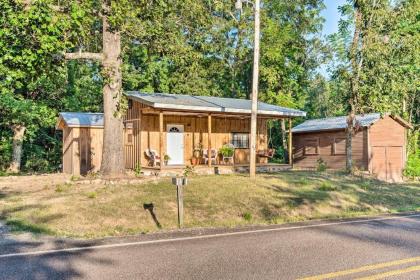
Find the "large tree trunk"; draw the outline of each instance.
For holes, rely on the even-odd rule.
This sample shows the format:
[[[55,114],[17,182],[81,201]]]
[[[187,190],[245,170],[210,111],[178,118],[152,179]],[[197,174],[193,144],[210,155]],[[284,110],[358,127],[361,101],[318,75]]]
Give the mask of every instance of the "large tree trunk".
[[[8,171],[12,173],[16,173],[20,172],[21,164],[22,152],[22,148],[25,130],[26,130],[26,127],[22,125],[14,125],[10,128],[12,128],[14,134],[13,139],[13,152],[12,161],[8,170]]]
[[[351,85],[351,89],[349,101],[350,109],[347,119],[346,147],[346,170],[349,174],[353,172],[352,147],[352,138],[355,132],[355,128],[356,122],[355,117],[356,111],[356,107],[358,103],[359,86],[359,76],[363,61],[359,50],[361,30],[362,16],[359,5],[359,4],[356,0],[354,4],[355,16],[355,26],[353,39],[352,44],[350,51],[350,60],[352,68]]]
[[[119,174],[123,172],[124,168],[123,137],[123,124],[120,112],[120,108],[122,91],[121,56],[121,38],[119,33],[110,30],[106,15],[103,18],[103,71],[105,74],[104,78],[106,82],[103,89],[104,117],[104,125],[103,148],[101,167],[101,172],[105,175]]]

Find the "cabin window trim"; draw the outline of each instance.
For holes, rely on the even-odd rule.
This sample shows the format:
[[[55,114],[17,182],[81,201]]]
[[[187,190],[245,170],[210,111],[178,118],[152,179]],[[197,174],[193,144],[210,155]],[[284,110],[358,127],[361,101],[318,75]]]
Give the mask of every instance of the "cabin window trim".
[[[304,139],[304,155],[307,156],[315,156],[320,154],[319,143],[319,138],[308,138]],[[309,142],[316,142],[316,146],[310,146],[306,144]],[[307,148],[315,148],[315,152],[309,152]]]
[[[231,135],[231,144],[237,149],[249,149],[249,133],[237,132],[232,132]]]
[[[344,137],[334,137],[333,142],[333,155],[337,156],[342,155],[346,155],[346,138]],[[337,149],[337,144],[338,142],[343,141],[344,139],[344,152],[338,152]]]

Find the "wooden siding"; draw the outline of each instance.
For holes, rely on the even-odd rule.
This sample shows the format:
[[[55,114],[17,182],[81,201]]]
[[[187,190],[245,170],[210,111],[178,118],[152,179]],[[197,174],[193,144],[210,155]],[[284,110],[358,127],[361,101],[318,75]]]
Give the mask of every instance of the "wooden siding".
[[[73,173],[72,160],[73,162],[73,142],[72,137],[73,139],[72,132],[72,128],[66,127],[63,130],[63,151],[62,166],[62,170],[64,173],[71,174]]]
[[[103,128],[73,128],[65,127],[63,133],[63,172],[75,175],[84,175],[90,172],[95,172],[99,171],[102,157]]]
[[[323,132],[305,133],[293,134],[293,146],[294,166],[300,168],[316,168],[318,159],[322,158],[327,163],[327,168],[334,169],[345,169],[345,153],[342,153],[341,147],[336,153],[334,147],[341,146],[343,145],[342,141],[345,141],[346,135],[344,130],[341,131],[331,131]],[[352,148],[354,164],[360,169],[365,170],[367,169],[367,162],[366,153],[367,149],[366,140],[367,136],[366,129],[357,132],[353,139]],[[305,143],[311,142],[310,152],[314,152],[316,150],[311,146],[315,141],[315,139],[320,142],[316,153],[312,154],[305,154]]]

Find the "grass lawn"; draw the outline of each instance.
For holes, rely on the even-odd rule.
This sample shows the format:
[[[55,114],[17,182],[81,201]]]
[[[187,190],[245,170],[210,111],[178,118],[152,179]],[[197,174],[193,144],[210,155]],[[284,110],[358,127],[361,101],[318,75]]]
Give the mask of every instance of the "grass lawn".
[[[373,214],[420,210],[420,183],[388,184],[373,180],[347,176],[337,173],[325,173],[292,171],[258,176],[256,184],[252,184],[246,176],[242,175],[197,176],[189,178],[189,185],[184,189],[185,227],[230,227],[251,224],[271,224],[325,218],[352,217]],[[20,184],[16,181],[12,186],[0,185],[0,218],[16,231],[26,231],[56,235],[87,238],[122,235],[173,229],[177,228],[176,190],[168,178],[160,181],[128,186],[103,185],[59,184]],[[155,221],[150,212],[144,209],[144,203],[154,203]]]

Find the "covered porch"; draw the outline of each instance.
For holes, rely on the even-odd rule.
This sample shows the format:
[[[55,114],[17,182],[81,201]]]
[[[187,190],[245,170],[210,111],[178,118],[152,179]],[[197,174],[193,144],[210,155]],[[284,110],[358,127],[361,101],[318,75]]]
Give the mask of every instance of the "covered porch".
[[[160,94],[145,94],[134,92],[128,94],[129,102],[129,108],[124,121],[125,125],[125,160],[127,169],[140,169],[144,172],[176,173],[190,166],[194,166],[194,172],[206,174],[237,172],[245,172],[249,165],[250,150],[249,143],[250,119],[249,100],[209,97]],[[291,168],[291,165],[268,163],[273,154],[268,144],[267,121],[285,121],[288,127],[288,150],[289,162],[292,162],[292,155],[291,118],[304,115],[301,111],[260,103],[258,112],[257,131],[257,172],[272,172]],[[233,148],[233,153],[229,155],[225,151]]]

